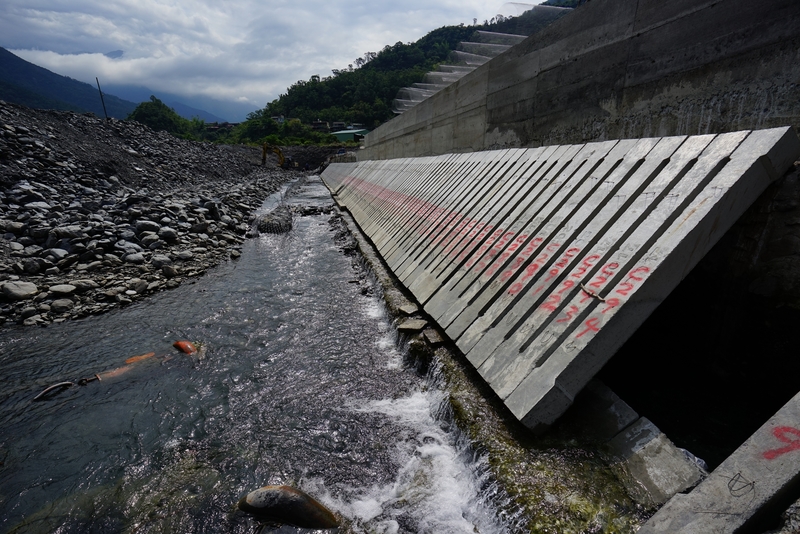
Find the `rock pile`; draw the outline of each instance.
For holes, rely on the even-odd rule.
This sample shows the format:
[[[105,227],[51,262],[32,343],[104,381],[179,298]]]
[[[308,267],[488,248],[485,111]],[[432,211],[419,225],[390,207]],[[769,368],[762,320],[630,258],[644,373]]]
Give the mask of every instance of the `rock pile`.
[[[44,324],[100,312],[129,303],[159,289],[171,288],[228,258],[236,258],[255,209],[268,196],[296,174],[273,166],[259,167],[261,153],[259,148],[207,144],[182,140],[136,123],[65,112],[34,110],[0,101],[0,323]]]

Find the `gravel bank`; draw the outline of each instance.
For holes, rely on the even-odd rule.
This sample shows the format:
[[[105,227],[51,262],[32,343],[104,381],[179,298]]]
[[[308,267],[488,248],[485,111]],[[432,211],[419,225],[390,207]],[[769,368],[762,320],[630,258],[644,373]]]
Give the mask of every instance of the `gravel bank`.
[[[73,113],[30,109],[0,101],[0,324],[45,325],[101,312],[133,302],[161,289],[173,288],[223,261],[237,258],[255,209],[283,183],[300,175],[297,171],[280,170],[271,161],[260,167],[261,149],[249,147],[206,144],[182,140],[136,123]]]

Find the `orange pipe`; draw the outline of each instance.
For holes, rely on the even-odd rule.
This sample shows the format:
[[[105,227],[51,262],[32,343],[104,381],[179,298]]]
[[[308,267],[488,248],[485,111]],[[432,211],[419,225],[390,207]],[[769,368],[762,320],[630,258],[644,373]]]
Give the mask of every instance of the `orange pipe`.
[[[117,377],[127,372],[132,368],[129,366],[123,366],[110,371],[99,373],[99,378],[103,379],[103,380],[111,378]]]
[[[125,360],[125,363],[128,364],[134,363],[143,360],[148,359],[156,355],[155,354],[154,352],[150,352],[145,354],[137,356],[131,357]]]

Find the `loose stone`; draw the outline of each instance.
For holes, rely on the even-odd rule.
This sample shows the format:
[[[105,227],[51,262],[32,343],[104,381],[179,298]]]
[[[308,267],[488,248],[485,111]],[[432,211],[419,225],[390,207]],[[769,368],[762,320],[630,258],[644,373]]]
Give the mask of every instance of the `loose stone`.
[[[76,291],[76,286],[69,284],[60,284],[49,287],[49,291],[52,293],[58,295],[69,295]]]
[[[2,293],[8,298],[12,300],[23,300],[31,298],[38,293],[38,289],[35,283],[19,281],[10,281],[12,282],[7,282],[2,285]]]
[[[51,305],[50,305],[52,313],[58,314],[62,314],[67,312],[74,307],[74,302],[69,299],[58,299],[53,301]]]

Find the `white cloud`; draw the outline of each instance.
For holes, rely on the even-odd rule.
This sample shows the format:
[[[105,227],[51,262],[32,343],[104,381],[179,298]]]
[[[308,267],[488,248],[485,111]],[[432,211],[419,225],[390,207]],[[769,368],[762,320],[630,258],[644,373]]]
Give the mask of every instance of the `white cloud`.
[[[293,83],[316,74],[328,76],[331,70],[345,68],[366,51],[378,51],[389,43],[414,41],[435,28],[490,18],[501,9],[502,1],[454,0],[390,2],[374,1],[298,0],[197,0],[190,2],[151,0],[4,0],[0,5],[0,45],[32,63],[82,81],[93,82],[96,75],[105,84],[133,84],[184,96],[205,96],[223,100],[253,103],[258,108],[276,97]],[[102,53],[123,49],[125,55],[113,60]]]

